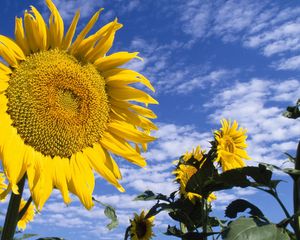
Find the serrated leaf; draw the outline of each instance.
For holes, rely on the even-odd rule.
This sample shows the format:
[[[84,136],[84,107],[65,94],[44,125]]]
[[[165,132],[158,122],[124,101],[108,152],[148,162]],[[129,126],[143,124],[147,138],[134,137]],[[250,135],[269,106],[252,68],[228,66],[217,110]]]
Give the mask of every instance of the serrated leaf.
[[[267,240],[288,240],[290,239],[287,233],[282,228],[278,228],[275,224],[266,223],[254,218],[246,218],[242,217],[232,222],[227,226],[229,227],[223,234],[223,239],[228,240],[256,240],[260,239]]]
[[[166,232],[163,234],[168,235],[180,237],[182,236],[183,232],[175,226],[172,226],[168,225],[167,232]]]
[[[229,204],[226,209],[225,212],[225,216],[231,218],[236,218],[238,213],[243,212],[247,209],[250,209],[249,214],[252,214],[250,215],[265,219],[264,215],[260,209],[251,203],[243,199],[237,199]]]

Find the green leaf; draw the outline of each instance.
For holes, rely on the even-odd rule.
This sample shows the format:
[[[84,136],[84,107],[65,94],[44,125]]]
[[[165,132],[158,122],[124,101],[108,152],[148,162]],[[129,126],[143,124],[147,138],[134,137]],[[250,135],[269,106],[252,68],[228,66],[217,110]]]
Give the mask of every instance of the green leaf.
[[[282,228],[278,228],[275,224],[266,223],[259,220],[255,218],[246,218],[242,217],[232,222],[227,226],[229,227],[223,234],[223,239],[228,240],[246,240],[244,239],[251,240],[290,240],[289,235]]]
[[[100,204],[105,207],[104,213],[111,221],[111,223],[107,224],[106,227],[110,230],[111,230],[116,227],[118,226],[118,221],[117,216],[115,212],[115,209],[113,207],[98,200],[93,197],[92,196],[93,201],[94,201]]]
[[[295,106],[288,106],[286,110],[283,114],[283,116],[287,117],[288,118],[296,119],[300,117],[300,108],[299,110],[300,104],[300,100],[299,98]]]
[[[144,201],[155,200],[159,200],[168,201],[168,197],[164,195],[159,193],[160,194],[156,194],[149,190],[146,191],[140,195],[139,195],[133,200],[136,201],[140,201],[140,200]]]
[[[172,226],[168,225],[167,232],[163,233],[166,235],[168,235],[180,237],[183,235],[183,232],[175,226]]]
[[[229,170],[220,174],[215,174],[212,176],[205,179],[200,175],[204,173],[201,171],[199,171],[192,176],[188,182],[186,188],[187,192],[191,192],[199,194],[205,197],[211,193],[217,191],[228,189],[235,187],[240,187],[244,188],[253,185],[253,183],[257,183],[264,186],[270,186],[272,174],[272,172],[263,165],[259,165],[258,167],[246,167]],[[250,181],[251,178],[256,182]]]
[[[265,217],[261,210],[257,207],[251,203],[243,199],[237,199],[229,204],[226,209],[225,212],[225,216],[231,218],[236,218],[238,213],[243,212],[247,209],[249,208],[250,209],[249,214],[251,214],[253,216],[265,219]]]
[[[111,224],[110,222],[106,227],[110,230],[118,226],[118,221],[117,216],[115,212],[115,209],[112,207],[108,205],[107,205],[104,211],[105,215],[111,220]]]

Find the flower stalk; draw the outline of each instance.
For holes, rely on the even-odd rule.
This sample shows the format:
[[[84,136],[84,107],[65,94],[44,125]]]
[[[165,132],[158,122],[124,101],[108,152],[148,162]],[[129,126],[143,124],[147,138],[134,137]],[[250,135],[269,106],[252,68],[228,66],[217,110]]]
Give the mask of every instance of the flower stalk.
[[[300,210],[300,178],[299,176],[295,176],[294,179],[294,210],[295,218],[294,216],[295,230],[295,235],[297,236],[297,240],[300,240],[300,216],[297,214]],[[295,170],[300,170],[300,141],[298,144],[296,156],[295,166]]]
[[[12,240],[14,236],[16,229],[17,223],[19,219],[19,208],[25,183],[26,173],[19,182],[18,184],[19,194],[14,194],[12,191],[5,219],[5,221],[1,237],[1,240]]]

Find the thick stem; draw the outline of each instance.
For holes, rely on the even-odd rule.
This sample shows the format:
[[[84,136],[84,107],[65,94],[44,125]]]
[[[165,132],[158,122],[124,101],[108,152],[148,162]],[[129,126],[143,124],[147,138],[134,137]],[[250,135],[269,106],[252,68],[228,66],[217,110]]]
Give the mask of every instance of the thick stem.
[[[12,240],[14,236],[15,233],[18,220],[19,212],[19,208],[21,200],[25,182],[25,175],[24,175],[18,184],[19,194],[14,194],[12,191],[11,195],[7,211],[4,225],[1,237],[1,240]]]
[[[297,215],[297,214],[300,210],[300,180],[299,176],[295,176],[297,177],[294,177],[294,190],[294,212],[295,216],[294,218],[295,232],[296,237],[297,235],[297,240],[300,240],[300,216]],[[299,141],[297,151],[295,164],[295,168],[296,170],[300,170],[300,143]]]

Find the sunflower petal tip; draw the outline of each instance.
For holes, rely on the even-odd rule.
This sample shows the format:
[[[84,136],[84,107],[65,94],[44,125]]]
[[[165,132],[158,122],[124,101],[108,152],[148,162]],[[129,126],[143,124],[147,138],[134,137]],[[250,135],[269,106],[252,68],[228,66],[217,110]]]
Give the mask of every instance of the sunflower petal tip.
[[[12,188],[11,188],[13,193],[19,195],[19,190],[17,184],[12,184]]]

